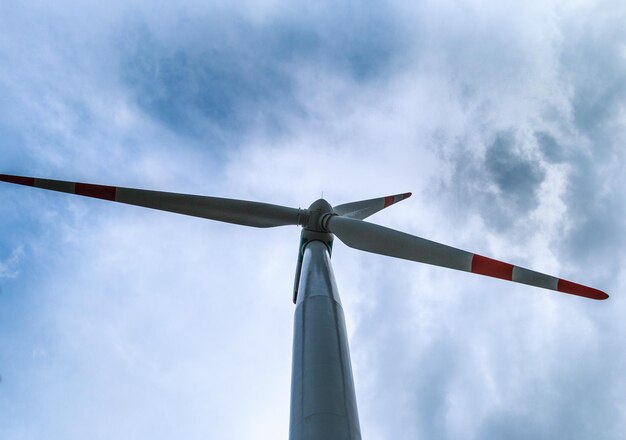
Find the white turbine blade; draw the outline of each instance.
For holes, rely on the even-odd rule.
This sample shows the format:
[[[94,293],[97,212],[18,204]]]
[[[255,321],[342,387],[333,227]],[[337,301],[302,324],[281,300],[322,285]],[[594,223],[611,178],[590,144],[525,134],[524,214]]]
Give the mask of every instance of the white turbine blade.
[[[0,181],[90,197],[203,218],[242,225],[262,228],[289,225],[298,225],[303,211],[298,209],[264,203],[231,199],[182,194],[118,187],[27,177],[0,174]]]
[[[383,197],[360,201],[339,205],[333,208],[334,212],[339,215],[350,218],[362,220],[391,205],[410,197],[412,193],[406,193]]]
[[[602,291],[548,275],[489,258],[381,226],[359,220],[333,215],[327,220],[326,228],[348,246],[357,249],[370,252],[429,264],[498,278],[598,300],[607,299],[608,295]]]

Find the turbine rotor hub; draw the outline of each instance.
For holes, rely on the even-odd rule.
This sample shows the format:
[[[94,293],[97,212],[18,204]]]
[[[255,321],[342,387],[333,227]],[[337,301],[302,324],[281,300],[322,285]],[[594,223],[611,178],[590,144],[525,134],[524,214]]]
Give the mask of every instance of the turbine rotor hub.
[[[306,223],[303,226],[305,230],[317,232],[327,232],[324,220],[331,215],[335,214],[331,205],[324,199],[318,199],[309,206],[308,211],[308,218]]]

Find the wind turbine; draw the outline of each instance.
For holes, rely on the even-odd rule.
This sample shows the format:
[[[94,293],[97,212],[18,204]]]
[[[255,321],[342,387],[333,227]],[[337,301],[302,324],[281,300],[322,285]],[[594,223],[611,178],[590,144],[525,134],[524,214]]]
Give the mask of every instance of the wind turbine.
[[[324,199],[317,200],[306,210],[258,202],[136,189],[0,174],[0,181],[107,200],[242,225],[263,228],[291,225],[302,226],[293,296],[295,308],[291,390],[290,440],[361,439],[344,315],[330,262],[334,235],[350,247],[370,252],[498,278],[597,300],[605,300],[609,295],[599,290],[459,249],[364,221],[368,217],[377,212],[409,197],[412,193],[407,193],[332,206]]]

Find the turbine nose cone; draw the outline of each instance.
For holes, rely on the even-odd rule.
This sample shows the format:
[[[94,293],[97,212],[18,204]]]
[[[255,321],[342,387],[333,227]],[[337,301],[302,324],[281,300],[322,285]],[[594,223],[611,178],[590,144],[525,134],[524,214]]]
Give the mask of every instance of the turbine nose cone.
[[[321,214],[332,213],[333,209],[331,205],[324,199],[319,199],[312,203],[308,209],[311,211],[319,211],[320,213]]]
[[[321,224],[321,221],[323,217],[334,212],[332,206],[324,199],[318,199],[310,205],[308,209],[309,215],[308,221],[305,228],[312,231],[325,232],[325,230]]]

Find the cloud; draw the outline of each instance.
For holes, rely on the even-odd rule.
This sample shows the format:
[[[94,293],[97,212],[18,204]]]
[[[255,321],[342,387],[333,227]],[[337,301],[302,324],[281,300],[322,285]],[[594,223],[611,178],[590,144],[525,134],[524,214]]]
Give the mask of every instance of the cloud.
[[[624,11],[617,1],[593,5],[546,2],[517,5],[495,2],[475,6],[458,2],[412,5],[395,2],[375,7],[248,2],[245,9],[194,2],[177,5],[112,2],[104,6],[57,4],[35,9],[26,3],[3,14],[0,57],[8,67],[0,72],[1,161],[7,171],[131,186],[247,198],[305,207],[323,192],[332,204],[412,190],[413,198],[378,214],[371,221],[599,286],[614,294],[608,302],[595,303],[507,283],[357,252],[336,242],[332,259],[346,312],[364,437],[395,438],[618,438],[624,430],[624,408],[623,351],[623,231]],[[0,434],[2,438],[150,437],[277,438],[287,433],[292,306],[289,299],[299,230],[252,230],[95,201],[2,186],[0,246],[8,250],[23,246],[28,265],[21,263],[15,295],[1,297],[0,348],[2,372]]]
[[[313,89],[297,81],[297,73],[306,68],[316,75],[340,75],[357,82],[368,82],[392,74],[391,67],[400,55],[402,29],[383,30],[396,22],[393,13],[381,7],[373,11],[340,6],[331,17],[325,10],[312,11],[312,16],[306,18],[289,13],[277,14],[260,22],[229,11],[220,10],[198,17],[173,20],[171,34],[164,35],[143,21],[122,28],[116,38],[124,43],[121,59],[121,78],[142,108],[175,131],[220,141],[207,133],[263,127],[279,134],[287,128],[283,115],[307,117],[307,97],[298,88]],[[342,25],[349,20],[352,26]]]
[[[19,274],[17,267],[24,254],[23,246],[19,246],[12,251],[9,257],[0,263],[0,279],[4,278],[15,279]]]
[[[479,209],[487,225],[499,231],[505,231],[515,227],[539,206],[539,190],[546,177],[546,172],[540,159],[532,154],[532,146],[525,145],[524,140],[511,131],[496,132],[494,139],[486,145],[484,157],[477,157],[468,150],[460,155],[454,170],[460,180],[466,181],[465,185],[455,185],[460,192],[459,197],[464,199],[464,203],[471,203]]]

